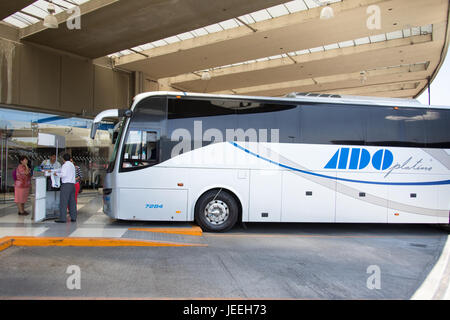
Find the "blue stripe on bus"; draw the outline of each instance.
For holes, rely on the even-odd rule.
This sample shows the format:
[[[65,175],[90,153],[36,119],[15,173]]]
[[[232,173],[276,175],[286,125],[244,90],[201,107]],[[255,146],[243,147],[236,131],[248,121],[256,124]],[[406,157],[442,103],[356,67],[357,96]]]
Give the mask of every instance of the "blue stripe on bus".
[[[293,171],[299,172],[310,175],[339,181],[359,183],[378,185],[383,185],[406,186],[422,186],[445,185],[450,185],[450,180],[435,181],[427,182],[403,182],[405,183],[397,182],[384,182],[366,181],[347,179],[329,176],[295,168],[282,164],[266,158],[255,153],[241,146],[234,142],[229,141],[231,144],[245,152],[265,161]]]

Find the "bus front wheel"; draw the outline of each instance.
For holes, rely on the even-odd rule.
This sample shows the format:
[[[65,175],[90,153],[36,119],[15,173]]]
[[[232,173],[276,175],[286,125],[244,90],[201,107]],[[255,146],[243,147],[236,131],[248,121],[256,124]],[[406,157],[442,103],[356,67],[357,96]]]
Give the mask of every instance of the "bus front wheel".
[[[216,190],[211,190],[203,194],[197,202],[195,210],[195,219],[201,228],[207,231],[218,232],[223,232],[232,228],[235,224],[238,218],[239,207],[234,197],[229,193],[220,189]]]

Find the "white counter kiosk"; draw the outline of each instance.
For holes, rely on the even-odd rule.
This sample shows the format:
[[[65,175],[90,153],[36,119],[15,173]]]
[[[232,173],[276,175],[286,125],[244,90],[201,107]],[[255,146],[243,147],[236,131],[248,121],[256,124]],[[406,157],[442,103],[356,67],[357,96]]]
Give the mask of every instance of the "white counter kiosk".
[[[49,219],[53,219],[59,217],[59,201],[60,197],[59,191],[47,191],[47,177],[50,174],[45,174],[42,172],[35,172],[32,181],[32,189],[31,198],[33,206],[33,221],[38,222]],[[56,150],[56,156],[58,159],[58,151],[65,148],[65,137],[52,134],[39,133],[38,138],[38,146],[54,147]]]

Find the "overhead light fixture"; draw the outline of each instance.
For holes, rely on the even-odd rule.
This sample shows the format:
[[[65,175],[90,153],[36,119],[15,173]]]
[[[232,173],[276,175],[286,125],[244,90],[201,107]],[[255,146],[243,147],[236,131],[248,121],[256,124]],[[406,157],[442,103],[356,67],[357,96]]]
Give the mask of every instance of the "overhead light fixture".
[[[211,76],[210,72],[206,71],[202,73],[201,80],[202,80],[206,81],[211,80]]]
[[[334,17],[334,11],[332,7],[330,5],[329,0],[314,0],[314,1],[319,7],[325,5],[325,7],[321,10],[320,17],[321,20],[326,20],[330,19]]]
[[[333,8],[329,6],[329,4],[322,9],[320,16],[320,19],[325,20],[326,20],[330,19],[334,17],[334,12]]]
[[[361,84],[365,84],[365,83],[367,80],[367,75],[366,71],[361,71],[360,74],[360,78]]]
[[[58,27],[58,23],[57,19],[54,15],[56,11],[55,7],[52,1],[49,1],[49,4],[47,10],[50,13],[44,19],[43,25],[48,28],[57,29]]]

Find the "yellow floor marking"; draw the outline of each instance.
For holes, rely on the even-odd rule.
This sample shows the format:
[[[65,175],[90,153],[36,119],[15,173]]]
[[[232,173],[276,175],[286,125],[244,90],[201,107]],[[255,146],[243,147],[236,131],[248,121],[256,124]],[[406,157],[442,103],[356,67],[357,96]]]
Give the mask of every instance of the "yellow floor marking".
[[[0,241],[0,252],[10,247],[13,243],[12,239],[8,238],[4,237],[6,238],[1,238]]]
[[[159,233],[176,234],[187,235],[198,236],[202,236],[202,230],[200,227],[196,226],[192,226],[189,228],[186,227],[180,228],[175,227],[171,228],[130,228],[127,230],[134,231],[150,232]]]
[[[29,247],[59,246],[68,247],[175,247],[208,246],[204,244],[178,243],[155,241],[140,240],[126,239],[98,238],[77,238],[55,237],[5,237],[0,240],[0,245],[5,244],[5,249],[12,245],[16,246]]]

